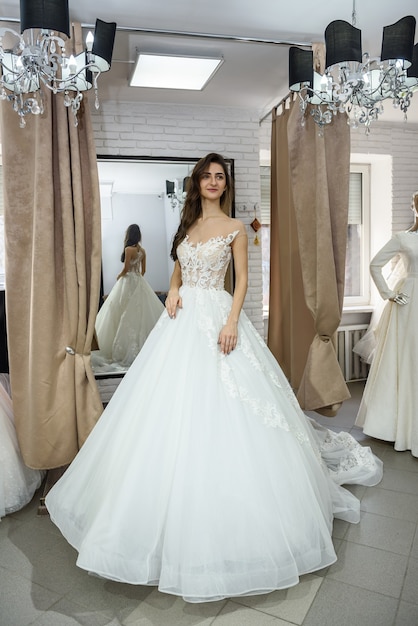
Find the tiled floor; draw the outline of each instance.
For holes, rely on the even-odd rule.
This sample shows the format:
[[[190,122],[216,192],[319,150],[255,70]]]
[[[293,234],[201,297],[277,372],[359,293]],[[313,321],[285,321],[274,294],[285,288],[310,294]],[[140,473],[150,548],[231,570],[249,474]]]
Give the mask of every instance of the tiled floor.
[[[358,526],[336,520],[334,527],[334,540],[339,560],[334,565],[313,575],[304,576],[296,587],[266,595],[197,605],[188,604],[175,597],[159,593],[155,588],[119,584],[89,576],[75,566],[76,555],[47,517],[37,516],[39,497],[23,510],[2,520],[0,524],[0,626],[68,626],[72,625],[95,626],[145,626],[208,625],[223,626],[418,626],[418,461],[408,452],[394,452],[393,445],[365,438],[353,425],[362,387],[359,383],[351,385],[352,399],[344,404],[336,418],[330,419],[311,414],[317,420],[336,430],[348,430],[365,444],[370,445],[384,463],[384,477],[382,483],[372,488],[355,487],[351,490],[361,499],[362,519]]]

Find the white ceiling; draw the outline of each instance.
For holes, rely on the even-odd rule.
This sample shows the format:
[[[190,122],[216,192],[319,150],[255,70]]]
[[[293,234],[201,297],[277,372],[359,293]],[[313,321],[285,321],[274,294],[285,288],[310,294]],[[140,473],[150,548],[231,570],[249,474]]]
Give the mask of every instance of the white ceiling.
[[[351,23],[353,5],[352,0],[295,0],[211,0],[122,0],[118,2],[107,0],[69,0],[70,18],[83,24],[94,24],[97,16],[105,21],[116,21],[119,29],[116,34],[112,68],[108,73],[101,76],[99,85],[100,101],[107,100],[233,106],[257,109],[261,118],[266,113],[288,93],[288,46],[271,43],[254,43],[231,41],[220,36],[304,43],[323,40],[324,31],[329,22],[336,19],[343,19]],[[149,52],[200,54],[206,55],[221,54],[224,59],[223,65],[202,92],[132,88],[128,87],[128,79],[133,67],[137,49]],[[383,27],[393,23],[406,15],[418,15],[418,0],[362,0],[356,3],[356,26],[361,29],[363,50],[379,57]],[[0,1],[0,18],[19,18],[19,0]],[[136,32],[137,29],[208,34],[218,37],[189,37]],[[399,112],[393,113],[391,105],[386,104],[383,119],[402,119]],[[418,122],[418,92],[414,99],[409,120]],[[415,41],[418,42],[418,28]]]

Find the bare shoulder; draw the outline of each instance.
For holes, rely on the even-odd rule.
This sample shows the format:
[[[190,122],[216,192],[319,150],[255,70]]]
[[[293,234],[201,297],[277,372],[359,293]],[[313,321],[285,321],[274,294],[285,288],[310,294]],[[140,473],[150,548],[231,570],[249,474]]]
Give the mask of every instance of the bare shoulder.
[[[125,249],[125,258],[131,259],[137,256],[138,252],[137,248],[132,246],[127,246]]]
[[[238,231],[237,237],[240,237],[247,234],[246,232],[246,228],[244,224],[241,220],[234,218],[230,218],[231,225],[232,227],[230,232],[234,232]]]

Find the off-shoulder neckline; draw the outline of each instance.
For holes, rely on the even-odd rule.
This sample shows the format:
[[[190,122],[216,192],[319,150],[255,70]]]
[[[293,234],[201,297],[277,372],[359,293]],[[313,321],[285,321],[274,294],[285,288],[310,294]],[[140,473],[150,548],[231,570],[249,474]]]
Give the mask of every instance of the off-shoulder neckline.
[[[226,235],[219,235],[211,237],[205,241],[194,242],[190,241],[190,237],[189,234],[186,234],[184,241],[188,243],[190,246],[197,247],[204,245],[205,245],[210,242],[223,240],[225,241],[232,237],[233,238],[239,233],[239,229],[238,229]]]

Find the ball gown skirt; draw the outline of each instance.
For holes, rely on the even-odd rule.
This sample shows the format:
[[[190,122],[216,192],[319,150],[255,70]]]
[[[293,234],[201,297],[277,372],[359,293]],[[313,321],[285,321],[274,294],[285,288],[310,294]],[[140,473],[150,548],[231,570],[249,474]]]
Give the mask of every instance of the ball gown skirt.
[[[117,281],[100,309],[96,318],[95,328],[100,350],[100,356],[110,361],[119,363],[127,367],[131,365],[164,309],[163,305],[147,281],[139,272],[130,271]]]
[[[300,575],[329,566],[336,558],[331,536],[333,516],[353,522],[359,521],[359,501],[339,484],[346,481],[376,484],[382,478],[381,462],[366,448],[361,448],[349,435],[335,442],[330,431],[313,428],[309,419],[303,414],[281,369],[243,311],[240,316],[237,348],[228,356],[222,355],[217,344],[219,330],[226,321],[231,305],[231,296],[224,290],[182,286],[183,307],[173,320],[164,312],[84,445],[66,473],[45,498],[52,520],[78,552],[77,566],[108,579],[140,585],[157,585],[161,591],[177,595],[190,602],[201,602],[236,596],[263,593],[297,584]]]
[[[12,401],[4,387],[0,383],[0,518],[21,509],[30,502],[36,490],[41,484],[45,472],[28,468],[23,461],[20,450],[15,429],[13,416]]]

